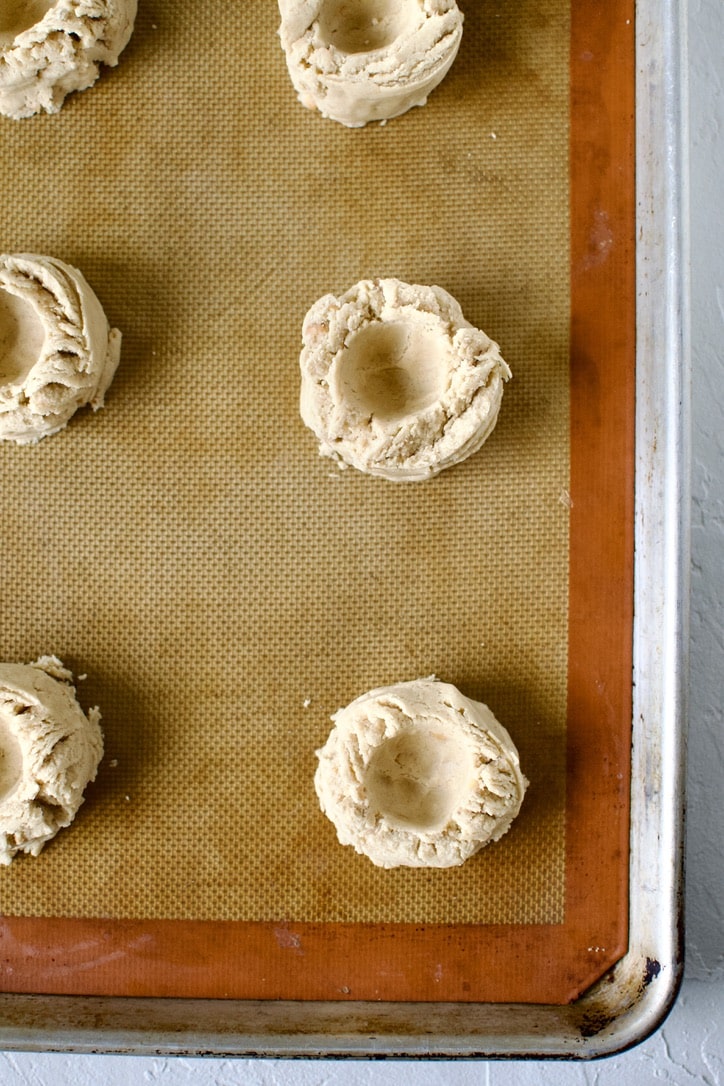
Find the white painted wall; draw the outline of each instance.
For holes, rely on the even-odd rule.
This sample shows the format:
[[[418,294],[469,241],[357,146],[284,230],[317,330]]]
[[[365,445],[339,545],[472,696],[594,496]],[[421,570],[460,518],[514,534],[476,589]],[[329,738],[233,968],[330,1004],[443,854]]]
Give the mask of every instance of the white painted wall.
[[[724,777],[724,402],[724,0],[689,0],[692,289],[693,395],[692,566],[691,685],[689,744],[687,918],[687,973],[679,1000],[660,1031],[627,1054],[590,1064],[522,1062],[421,1063],[308,1061],[296,1062],[0,1053],[0,1086],[133,1086],[147,1084],[182,1086],[413,1086],[647,1086],[652,1083],[715,1086],[724,1083],[724,807],[721,788]]]

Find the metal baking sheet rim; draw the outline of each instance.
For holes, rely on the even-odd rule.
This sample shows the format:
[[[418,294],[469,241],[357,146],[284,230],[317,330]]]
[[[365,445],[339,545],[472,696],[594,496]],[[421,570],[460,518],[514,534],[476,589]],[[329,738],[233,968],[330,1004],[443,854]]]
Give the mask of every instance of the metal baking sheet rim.
[[[11,1050],[187,1055],[364,1058],[533,1058],[592,1059],[618,1053],[644,1040],[661,1025],[675,1001],[683,971],[683,841],[688,611],[688,567],[689,367],[685,216],[686,200],[685,147],[686,89],[684,81],[686,5],[667,0],[642,0],[636,5],[637,351],[634,685],[630,875],[630,936],[628,953],[581,998],[569,1006],[431,1003],[318,1003],[21,995],[0,995],[0,1047]]]

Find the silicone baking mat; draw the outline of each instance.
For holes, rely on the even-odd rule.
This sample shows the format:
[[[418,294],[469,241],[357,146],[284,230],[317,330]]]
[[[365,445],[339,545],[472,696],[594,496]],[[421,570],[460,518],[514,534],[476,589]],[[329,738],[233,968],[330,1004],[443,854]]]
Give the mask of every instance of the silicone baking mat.
[[[22,858],[0,874],[6,990],[356,998],[489,998],[488,970],[501,972],[500,998],[509,998],[511,969],[480,956],[481,940],[562,938],[573,906],[571,816],[583,775],[569,755],[593,725],[574,711],[569,586],[580,561],[587,571],[616,499],[592,482],[603,521],[584,548],[575,549],[576,389],[586,358],[577,351],[570,207],[571,12],[566,1],[466,5],[463,45],[452,71],[423,110],[354,132],[304,111],[294,98],[276,35],[276,4],[227,5],[218,0],[199,14],[188,4],[142,3],[133,37],[117,68],[50,117],[3,123],[3,249],[48,253],[81,267],[124,337],[121,366],[101,414],[78,414],[64,432],[31,448],[0,448],[5,514],[5,587],[0,604],[4,659],[27,660],[52,651],[80,674],[79,700],[101,707],[107,754],[76,822],[35,860]],[[497,339],[512,370],[497,429],[480,454],[431,482],[398,486],[338,469],[320,457],[297,411],[301,320],[317,296],[378,274],[441,284],[458,298],[468,319]],[[432,673],[488,703],[514,736],[530,786],[521,815],[505,839],[455,871],[382,871],[339,845],[313,794],[314,751],[327,739],[331,713],[369,687]],[[619,875],[602,937],[600,894],[586,902],[594,925],[584,956],[586,977],[620,947],[626,920]],[[625,734],[615,763],[602,764],[598,817],[612,821],[603,855],[621,851],[626,799],[610,811],[612,773],[626,778]],[[613,227],[602,204],[588,236],[590,267],[608,263]],[[568,975],[526,985],[522,998],[566,999],[581,980]],[[626,523],[621,524],[623,554],[615,556],[620,598],[627,602]],[[625,438],[629,401],[614,438]]]

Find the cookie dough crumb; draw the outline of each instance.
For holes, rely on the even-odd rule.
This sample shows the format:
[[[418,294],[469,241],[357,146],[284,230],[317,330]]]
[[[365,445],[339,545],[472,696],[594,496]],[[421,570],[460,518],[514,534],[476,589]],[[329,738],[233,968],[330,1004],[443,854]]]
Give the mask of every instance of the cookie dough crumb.
[[[519,812],[528,783],[520,769],[518,752],[511,737],[486,705],[464,697],[455,687],[432,677],[378,688],[360,696],[333,716],[334,726],[325,746],[317,752],[315,787],[322,810],[335,825],[339,843],[351,846],[379,867],[457,867],[486,845],[503,837]]]
[[[292,84],[302,105],[350,128],[361,127],[372,121],[384,122],[418,106],[424,106],[431,91],[444,79],[455,59],[462,38],[463,16],[454,0],[279,0],[281,19],[279,34]]]
[[[304,319],[302,332],[300,413],[305,424],[316,434],[321,455],[391,481],[425,481],[476,453],[495,428],[506,381],[512,376],[497,344],[466,320],[457,301],[441,287],[409,284],[393,278],[360,281],[341,296],[325,295],[312,306]]]
[[[72,673],[54,656],[44,656],[31,664],[0,663],[0,863],[7,866],[20,851],[37,856],[45,845],[62,828],[69,826],[83,801],[85,788],[95,777],[104,750],[98,707],[85,714],[76,699]]]
[[[70,92],[88,89],[99,77],[101,63],[113,68],[132,35],[137,8],[137,0],[3,0],[0,16],[0,113],[12,119],[28,118],[40,112],[57,113]]]
[[[0,439],[23,444],[33,443],[62,429],[79,407],[89,404],[94,411],[103,406],[105,393],[113,378],[120,359],[121,332],[110,327],[97,297],[79,270],[52,257],[33,254],[1,254],[0,259]]]

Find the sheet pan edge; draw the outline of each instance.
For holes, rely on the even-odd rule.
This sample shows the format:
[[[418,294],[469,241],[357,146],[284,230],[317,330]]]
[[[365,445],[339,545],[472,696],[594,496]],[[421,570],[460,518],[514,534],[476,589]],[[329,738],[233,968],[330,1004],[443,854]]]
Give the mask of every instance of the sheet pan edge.
[[[668,0],[641,0],[637,5],[637,261],[638,291],[636,521],[632,823],[630,873],[630,951],[601,981],[570,1007],[436,1004],[307,1004],[25,996],[0,996],[0,1045],[9,1050],[319,1057],[520,1058],[598,1058],[637,1044],[660,1025],[675,1000],[683,968],[683,793],[686,704],[689,418],[683,149],[685,92],[682,80],[687,7]]]

